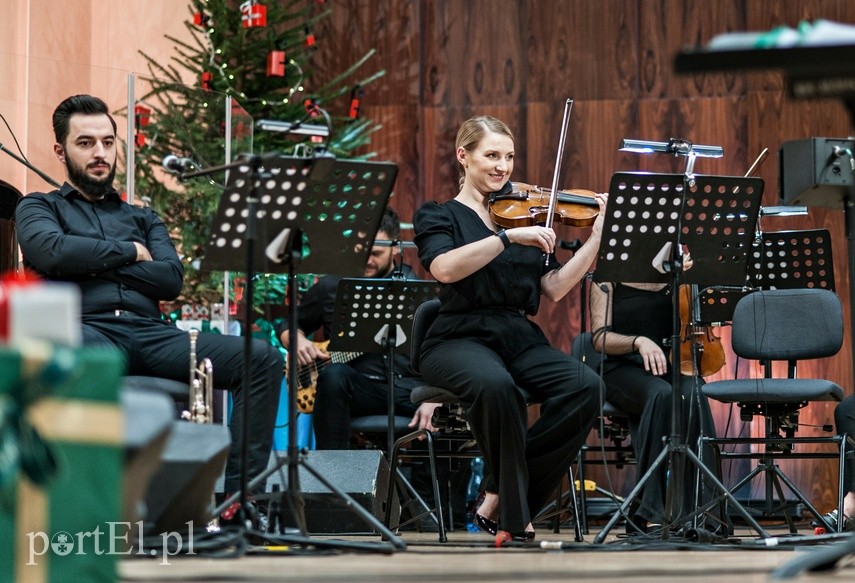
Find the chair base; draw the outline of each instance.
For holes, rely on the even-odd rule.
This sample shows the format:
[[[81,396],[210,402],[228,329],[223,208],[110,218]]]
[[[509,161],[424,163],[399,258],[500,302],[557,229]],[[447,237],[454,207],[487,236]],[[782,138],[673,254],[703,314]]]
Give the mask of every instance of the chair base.
[[[763,517],[770,517],[779,515],[783,509],[792,503],[785,496],[783,485],[789,490],[818,523],[825,526],[828,532],[841,532],[827,521],[789,477],[784,473],[776,463],[776,459],[818,459],[831,458],[838,459],[838,512],[842,513],[844,493],[843,480],[843,472],[845,456],[845,436],[838,435],[830,437],[713,438],[702,436],[699,441],[701,452],[706,444],[711,445],[715,452],[720,473],[721,459],[758,459],[758,465],[728,491],[732,494],[762,474],[765,478],[764,483],[765,490],[764,505],[760,512]],[[792,452],[796,446],[806,444],[835,444],[838,448],[838,453],[813,453],[801,454]],[[763,445],[767,450],[757,453],[721,452],[721,444],[744,444]],[[782,512],[791,534],[796,534],[797,530],[791,513]]]

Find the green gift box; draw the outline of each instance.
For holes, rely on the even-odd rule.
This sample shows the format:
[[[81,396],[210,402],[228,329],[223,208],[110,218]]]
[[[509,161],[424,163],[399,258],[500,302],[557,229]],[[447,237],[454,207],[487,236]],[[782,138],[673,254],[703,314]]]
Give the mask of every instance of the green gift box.
[[[74,350],[35,345],[20,348],[0,347],[0,395],[4,414],[0,419],[0,459],[7,471],[0,486],[0,581],[76,582],[113,581],[117,579],[117,558],[128,551],[132,525],[121,522],[121,500],[123,419],[118,397],[124,362],[120,352],[103,348]]]

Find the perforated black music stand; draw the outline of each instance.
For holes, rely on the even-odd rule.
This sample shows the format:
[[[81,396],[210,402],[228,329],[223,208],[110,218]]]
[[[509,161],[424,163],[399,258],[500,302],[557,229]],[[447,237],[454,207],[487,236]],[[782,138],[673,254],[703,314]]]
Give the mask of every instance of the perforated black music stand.
[[[381,353],[384,357],[388,387],[388,406],[387,459],[391,460],[392,451],[395,440],[395,410],[394,355],[396,351],[409,357],[413,320],[416,308],[424,302],[437,296],[440,288],[436,281],[411,280],[376,278],[341,279],[338,284],[329,349],[333,351]]]
[[[736,304],[741,298],[757,289],[793,289],[810,288],[835,290],[834,268],[830,232],[826,229],[794,231],[763,232],[754,240],[748,265],[747,286],[711,286],[699,290],[699,323],[715,325],[731,321]]]
[[[250,325],[253,306],[252,280],[258,265],[260,273],[287,272],[289,276],[289,415],[287,455],[250,482],[246,474],[247,440],[243,435],[240,499],[244,508],[248,490],[284,465],[288,465],[288,486],[285,494],[302,537],[283,536],[278,539],[301,544],[366,549],[366,545],[308,539],[304,502],[300,488],[298,468],[302,465],[366,523],[376,529],[397,549],[407,548],[404,543],[346,493],[329,482],[300,455],[296,442],[297,335],[297,267],[307,271],[356,275],[363,272],[397,173],[395,164],[336,160],[332,157],[298,158],[275,155],[251,156],[227,166],[232,172],[219,206],[203,264],[206,269],[241,269],[241,258],[245,258],[247,282],[246,301],[246,348],[244,389],[248,394],[251,347]],[[238,497],[233,495],[219,507],[224,509]],[[374,544],[382,551],[388,551],[389,543]]]
[[[763,192],[763,180],[758,178],[674,174],[616,173],[611,181],[601,244],[594,279],[603,282],[668,283],[677,291],[682,280],[704,286],[716,284],[744,285],[748,260]],[[676,510],[681,508],[685,461],[691,461],[704,475],[710,484],[724,496],[736,503],[728,490],[688,447],[682,434],[683,430],[679,366],[672,366],[672,421],[667,446],[654,461],[594,541],[600,544],[629,507],[659,466],[667,460],[670,470],[666,499],[666,524],[662,526],[662,538],[668,538],[671,525],[680,523]],[[680,319],[678,294],[672,293],[674,327],[671,343],[673,353],[679,351],[680,342]],[[678,250],[683,244],[690,250],[694,265],[691,270],[683,272]],[[743,507],[734,505],[752,526],[763,536],[768,536]]]

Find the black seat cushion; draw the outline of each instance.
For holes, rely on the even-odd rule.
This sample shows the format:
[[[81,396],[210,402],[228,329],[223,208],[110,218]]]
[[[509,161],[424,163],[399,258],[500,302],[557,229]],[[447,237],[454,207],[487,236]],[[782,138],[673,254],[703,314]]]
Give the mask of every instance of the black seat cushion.
[[[833,382],[822,379],[780,379],[758,378],[720,381],[706,384],[702,388],[703,393],[708,397],[722,402],[761,403],[786,403],[810,401],[839,401],[843,399],[843,389]]]

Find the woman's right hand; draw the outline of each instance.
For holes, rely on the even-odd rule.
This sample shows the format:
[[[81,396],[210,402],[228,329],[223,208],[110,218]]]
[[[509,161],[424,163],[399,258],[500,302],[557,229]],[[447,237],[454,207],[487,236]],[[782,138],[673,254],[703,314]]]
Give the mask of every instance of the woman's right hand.
[[[667,369],[667,363],[665,355],[661,347],[652,340],[643,336],[638,336],[635,341],[636,348],[643,360],[645,370],[654,375],[659,376],[666,373]]]
[[[505,231],[510,241],[513,243],[538,247],[545,253],[549,253],[553,252],[556,241],[556,236],[553,229],[540,226],[530,226],[528,227],[516,227]]]

